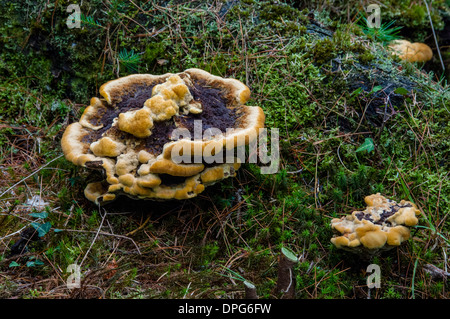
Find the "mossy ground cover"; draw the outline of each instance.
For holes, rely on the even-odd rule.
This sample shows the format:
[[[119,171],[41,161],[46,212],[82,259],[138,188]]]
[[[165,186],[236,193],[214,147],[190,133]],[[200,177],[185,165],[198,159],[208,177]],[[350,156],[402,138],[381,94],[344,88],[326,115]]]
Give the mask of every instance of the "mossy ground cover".
[[[260,298],[276,298],[277,260],[282,247],[287,247],[300,257],[296,269],[296,298],[367,298],[366,270],[369,263],[379,264],[382,274],[381,288],[371,290],[370,298],[448,298],[448,282],[431,277],[424,269],[428,263],[445,270],[448,265],[450,185],[449,179],[450,133],[450,90],[435,58],[427,65],[405,63],[389,55],[382,41],[364,31],[356,18],[365,8],[337,3],[329,8],[310,2],[302,5],[268,1],[188,2],[180,1],[139,4],[125,1],[84,1],[81,7],[81,27],[70,29],[66,25],[69,1],[1,2],[0,91],[0,240],[0,296],[26,298],[242,298],[245,289],[234,273],[255,284]],[[277,174],[262,174],[257,164],[245,163],[236,177],[210,187],[197,198],[185,201],[151,202],[120,198],[113,204],[98,208],[84,198],[83,189],[87,183],[101,179],[101,174],[76,167],[64,159],[59,144],[65,126],[78,119],[91,97],[98,96],[98,87],[109,80],[134,73],[154,73],[179,72],[190,67],[198,67],[220,76],[238,78],[252,90],[251,105],[260,105],[265,111],[267,128],[279,128],[281,163]],[[337,249],[331,243],[330,219],[364,207],[363,197],[377,191],[395,200],[406,199],[415,202],[422,212],[419,226],[413,229],[411,239],[400,247],[368,260]],[[382,8],[383,19],[397,19],[397,25],[421,31],[412,40],[431,40],[432,32],[422,5],[391,1]],[[437,33],[445,28],[449,5],[442,1],[432,6],[432,19]],[[81,265],[82,288],[70,290],[66,287],[68,265]],[[35,211],[26,202],[36,194],[47,203],[43,211]],[[39,230],[38,236],[21,247],[21,233],[28,228]]]

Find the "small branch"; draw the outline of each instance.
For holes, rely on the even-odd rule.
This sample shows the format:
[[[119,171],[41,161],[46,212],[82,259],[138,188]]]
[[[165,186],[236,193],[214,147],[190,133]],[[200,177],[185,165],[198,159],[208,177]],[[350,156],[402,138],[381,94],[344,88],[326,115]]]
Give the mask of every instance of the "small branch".
[[[112,236],[114,237],[126,239],[132,241],[136,248],[139,254],[141,254],[140,250],[136,243],[132,238],[121,235],[115,234],[99,231],[78,230],[70,229],[58,229],[61,231],[71,232],[90,233],[106,236]]]
[[[19,230],[15,232],[9,234],[1,238],[0,237],[0,241],[2,241],[7,238],[18,234],[28,226],[25,226],[23,227]]]
[[[245,299],[258,299],[258,298],[255,285],[247,281],[244,281],[245,291]]]
[[[131,236],[133,235],[144,228],[148,223],[150,221],[150,217],[152,216],[148,216],[148,217],[144,222],[143,224],[142,224],[136,229],[126,234],[126,236]]]
[[[288,171],[285,173],[291,174],[295,174],[299,173],[303,171],[303,168],[295,171]]]
[[[187,294],[188,294],[189,289],[191,284],[191,283],[190,281],[187,287],[184,295],[182,299],[185,299]]]
[[[88,255],[96,240],[99,234],[100,230],[102,227],[107,214],[106,215],[106,211],[102,217],[102,219],[94,238],[91,243],[80,264],[80,268],[81,267],[84,261]],[[99,212],[101,212],[100,207],[99,205]]]
[[[295,294],[295,290],[296,282],[295,275],[293,269],[294,265],[298,262],[297,256],[291,251],[284,247],[281,250],[281,254],[279,258],[278,274],[278,278],[277,285],[275,290],[277,294],[282,294],[282,298],[286,299],[290,299],[294,298]]]
[[[450,276],[450,273],[431,264],[426,264],[423,268],[425,272],[429,273],[432,277],[434,279],[448,279],[446,278]]]
[[[424,0],[428,14],[433,35],[436,45],[436,47],[443,71],[445,71],[445,67],[441,54],[437,38],[435,32],[431,16],[431,12],[430,12],[428,4],[426,0]]]
[[[53,159],[44,165],[42,166],[31,174],[27,176],[21,180],[10,187],[5,191],[1,194],[0,193],[0,197],[1,197],[15,187],[30,177],[34,175],[44,168],[50,164],[65,155],[61,154],[61,155]]]

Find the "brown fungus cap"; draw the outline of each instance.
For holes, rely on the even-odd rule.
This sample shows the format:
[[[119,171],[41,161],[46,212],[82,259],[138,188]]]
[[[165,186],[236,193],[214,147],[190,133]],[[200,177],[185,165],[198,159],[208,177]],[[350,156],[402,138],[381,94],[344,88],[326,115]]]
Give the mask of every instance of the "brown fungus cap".
[[[425,62],[431,60],[433,55],[432,49],[427,45],[423,43],[417,43],[419,42],[412,43],[406,40],[395,40],[388,46],[392,50],[392,54],[399,56],[400,59],[405,60],[411,62]]]
[[[403,200],[399,203],[388,199],[378,193],[365,197],[365,201],[368,207],[363,211],[355,211],[351,214],[340,218],[335,218],[331,220],[331,227],[338,235],[333,237],[331,241],[336,247],[361,254],[372,254],[378,251],[387,250],[399,245],[404,241],[409,239],[410,233],[409,227],[417,224],[418,220],[416,216],[421,213],[414,204]]]
[[[202,192],[206,187],[226,178],[235,176],[241,161],[236,157],[222,156],[227,151],[248,144],[256,139],[260,129],[264,127],[265,115],[259,106],[245,106],[251,94],[248,87],[238,80],[219,77],[199,69],[189,69],[177,74],[170,73],[162,75],[136,74],[109,81],[100,87],[101,98],[92,98],[79,121],[71,124],[66,128],[61,143],[66,159],[80,166],[104,171],[107,179],[86,185],[85,196],[94,203],[105,203],[114,200],[118,195],[123,194],[133,198],[162,200],[191,198]],[[221,161],[211,161],[207,158],[223,159]]]

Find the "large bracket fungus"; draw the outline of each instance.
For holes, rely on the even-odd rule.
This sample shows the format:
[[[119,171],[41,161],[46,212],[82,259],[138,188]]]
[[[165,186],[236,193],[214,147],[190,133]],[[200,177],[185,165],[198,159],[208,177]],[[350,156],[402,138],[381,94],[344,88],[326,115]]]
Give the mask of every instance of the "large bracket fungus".
[[[383,196],[378,193],[365,197],[365,201],[368,207],[363,211],[355,211],[348,215],[341,218],[335,218],[331,220],[331,228],[337,232],[339,236],[335,236],[330,240],[336,247],[363,255],[371,255],[377,252],[388,250],[399,245],[404,241],[409,239],[410,233],[409,227],[416,225],[418,221],[417,215],[421,213],[414,204],[408,201],[403,200],[398,203]]]
[[[259,106],[245,106],[250,96],[250,91],[247,86],[235,79],[227,79],[212,75],[200,69],[189,69],[181,73],[158,75],[136,74],[109,81],[100,87],[101,98],[93,98],[78,122],[70,124],[65,131],[61,143],[66,158],[74,164],[89,168],[103,170],[107,176],[105,180],[88,184],[85,190],[85,197],[98,204],[112,201],[120,194],[139,199],[154,199],[159,200],[192,198],[203,191],[205,187],[225,178],[235,176],[235,172],[240,166],[241,160],[233,151],[238,147],[244,147],[258,138],[260,129],[264,127],[265,115]]]

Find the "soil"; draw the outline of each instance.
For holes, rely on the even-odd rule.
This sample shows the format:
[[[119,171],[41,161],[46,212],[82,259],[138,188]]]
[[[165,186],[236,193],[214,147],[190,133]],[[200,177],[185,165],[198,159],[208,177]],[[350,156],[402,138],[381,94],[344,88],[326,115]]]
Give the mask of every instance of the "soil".
[[[199,114],[190,114],[185,116],[183,115],[176,117],[175,121],[182,127],[187,128],[193,138],[194,130],[194,120],[202,120],[202,135],[207,129],[216,128],[225,133],[227,128],[233,128],[235,125],[237,116],[235,110],[227,107],[228,103],[222,91],[218,89],[209,87],[204,84],[194,83],[194,86],[189,89],[195,101],[201,103],[203,111]]]

